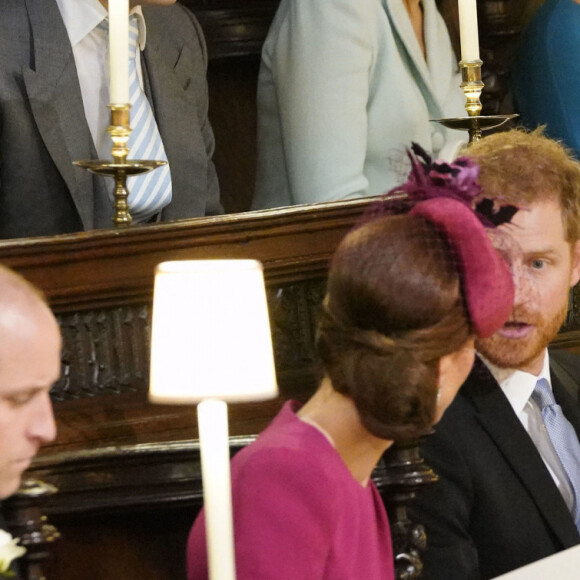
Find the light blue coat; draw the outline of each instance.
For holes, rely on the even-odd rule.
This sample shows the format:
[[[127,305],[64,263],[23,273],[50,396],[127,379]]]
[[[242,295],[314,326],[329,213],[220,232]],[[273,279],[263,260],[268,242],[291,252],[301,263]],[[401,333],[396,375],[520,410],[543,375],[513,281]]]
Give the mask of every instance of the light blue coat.
[[[264,45],[258,84],[258,154],[257,185],[254,203],[255,209],[343,199],[381,194],[405,180],[409,168],[404,149],[414,140],[436,156],[445,153],[451,158],[466,135],[446,129],[430,120],[445,117],[462,117],[466,115],[457,64],[445,24],[432,0],[423,0],[426,62],[402,0],[282,0]]]

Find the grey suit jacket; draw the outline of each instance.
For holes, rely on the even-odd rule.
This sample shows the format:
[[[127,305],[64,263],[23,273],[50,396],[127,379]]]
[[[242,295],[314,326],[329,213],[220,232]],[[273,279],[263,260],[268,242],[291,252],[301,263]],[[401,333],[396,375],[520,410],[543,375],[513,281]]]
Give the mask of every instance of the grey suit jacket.
[[[425,461],[440,477],[438,482],[420,491],[410,511],[412,520],[425,525],[428,543],[423,576],[425,580],[487,580],[580,543],[580,536],[564,501],[534,444],[517,417],[502,390],[482,362],[477,360],[473,370],[432,435],[426,438],[423,450]],[[580,438],[580,357],[563,351],[555,351],[550,353],[550,370],[555,398]]]
[[[85,117],[80,87],[71,46],[55,0],[1,0],[0,5],[0,238],[59,234],[112,226],[112,212],[105,188],[105,180],[73,165],[74,160],[93,159],[97,156]],[[208,95],[206,77],[207,53],[201,30],[193,15],[182,5],[143,8],[147,24],[147,45],[142,57],[146,83],[172,172],[173,200],[162,212],[162,219],[170,220],[221,213],[216,172],[211,159],[215,142],[208,118]]]

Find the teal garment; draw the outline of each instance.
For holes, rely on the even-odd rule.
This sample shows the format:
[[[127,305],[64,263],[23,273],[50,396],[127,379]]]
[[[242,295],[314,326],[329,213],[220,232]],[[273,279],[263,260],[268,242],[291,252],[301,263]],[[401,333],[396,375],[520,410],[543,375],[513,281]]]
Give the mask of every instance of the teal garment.
[[[580,158],[580,5],[573,0],[547,0],[538,10],[523,35],[513,69],[512,82],[515,108],[525,126],[532,129],[540,125],[546,125],[546,133],[551,137],[562,141],[575,151],[576,156]]]

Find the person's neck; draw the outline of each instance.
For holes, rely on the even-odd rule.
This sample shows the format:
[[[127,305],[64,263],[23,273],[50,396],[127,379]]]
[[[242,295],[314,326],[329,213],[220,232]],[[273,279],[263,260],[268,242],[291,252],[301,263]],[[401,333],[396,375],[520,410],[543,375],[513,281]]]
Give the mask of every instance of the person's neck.
[[[361,422],[359,414],[352,399],[341,394],[334,390],[329,379],[325,378],[317,392],[298,412],[299,417],[315,423],[328,433],[332,439],[336,449],[355,480],[365,485],[384,451],[391,445],[392,441],[379,438],[368,432]]]
[[[408,14],[419,45],[424,57],[426,57],[426,50],[424,36],[424,25],[423,27],[424,17],[422,4],[422,0],[404,0],[404,4]]]

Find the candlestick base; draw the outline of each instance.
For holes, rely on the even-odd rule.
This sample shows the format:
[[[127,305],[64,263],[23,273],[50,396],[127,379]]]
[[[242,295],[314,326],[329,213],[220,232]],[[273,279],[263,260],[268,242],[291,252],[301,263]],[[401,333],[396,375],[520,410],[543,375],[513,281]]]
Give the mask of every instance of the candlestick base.
[[[166,161],[150,160],[126,160],[122,163],[118,163],[114,161],[98,160],[83,160],[72,162],[76,165],[82,167],[95,174],[114,177],[115,181],[113,224],[117,227],[127,227],[131,225],[132,219],[129,211],[128,200],[128,190],[126,185],[127,177],[143,174],[166,164]]]
[[[508,121],[520,116],[516,114],[505,114],[507,115],[472,116],[461,118],[449,118],[432,120],[448,128],[459,130],[467,130],[469,133],[469,143],[473,143],[479,141],[482,136],[482,132],[490,129],[499,127]]]

